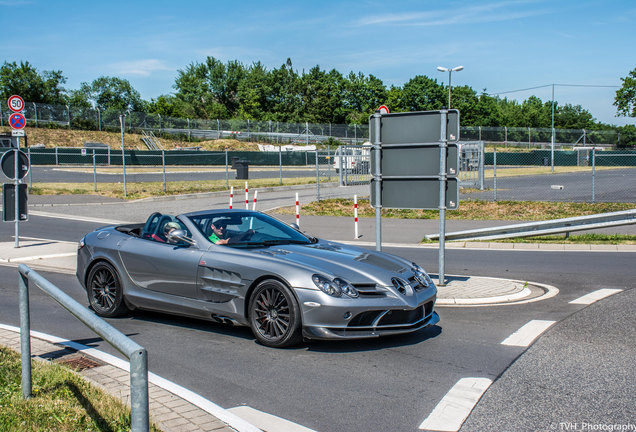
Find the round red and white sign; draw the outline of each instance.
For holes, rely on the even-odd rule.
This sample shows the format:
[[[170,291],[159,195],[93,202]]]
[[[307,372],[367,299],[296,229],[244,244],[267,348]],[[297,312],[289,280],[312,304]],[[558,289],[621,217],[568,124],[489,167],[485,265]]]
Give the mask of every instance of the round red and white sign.
[[[9,97],[8,101],[8,105],[10,109],[14,112],[19,112],[23,110],[25,106],[25,103],[21,96],[15,95],[13,95]]]
[[[388,114],[389,112],[389,110],[387,106],[383,105],[379,107],[378,110],[381,114]]]

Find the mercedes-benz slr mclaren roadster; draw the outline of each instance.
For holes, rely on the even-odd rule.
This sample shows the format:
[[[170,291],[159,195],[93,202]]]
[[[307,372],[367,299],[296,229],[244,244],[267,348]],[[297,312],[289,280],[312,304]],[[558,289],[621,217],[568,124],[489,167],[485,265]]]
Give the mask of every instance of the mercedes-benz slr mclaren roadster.
[[[392,255],[314,238],[266,214],[244,210],[209,210],[173,216],[154,212],[145,223],[104,227],[91,232],[81,239],[77,256],[77,277],[86,290],[91,307],[102,317],[114,317],[137,308],[165,312],[215,321],[250,326],[257,340],[266,346],[281,347],[299,343],[303,339],[342,339],[365,338],[412,332],[438,323],[440,317],[434,311],[437,289],[424,269],[411,261]]]

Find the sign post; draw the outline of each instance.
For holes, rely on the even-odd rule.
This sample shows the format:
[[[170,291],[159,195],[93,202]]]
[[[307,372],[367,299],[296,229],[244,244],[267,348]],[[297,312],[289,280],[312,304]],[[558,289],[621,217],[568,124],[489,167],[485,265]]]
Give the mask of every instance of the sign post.
[[[370,117],[369,127],[373,150],[371,157],[372,182],[370,191],[371,201],[376,210],[376,250],[381,250],[381,208],[401,208],[439,210],[440,224],[439,268],[439,285],[445,286],[445,226],[446,210],[458,209],[459,203],[459,183],[457,178],[459,167],[459,154],[457,142],[459,138],[459,111],[443,109],[439,111],[430,111],[388,114],[379,110]]]
[[[25,106],[24,99],[16,94],[8,98],[7,104],[11,111],[13,111],[9,118],[9,123],[12,129],[12,136],[16,136],[16,148],[11,151],[13,159],[13,167],[10,167],[11,163],[11,156],[7,156],[8,151],[2,158],[2,170],[7,177],[14,180],[14,208],[15,234],[15,248],[19,248],[19,223],[21,219],[27,220],[26,202],[27,198],[26,194],[21,194],[21,189],[27,190],[25,187],[20,188],[20,183],[20,179],[24,177],[29,168],[28,161],[24,162],[25,155],[20,150],[20,136],[25,136],[23,130],[26,125],[26,117],[21,113]],[[6,221],[10,221],[7,218],[7,198],[9,188],[3,187],[4,202],[3,207]],[[24,214],[22,214],[20,205],[22,201],[24,205]],[[14,168],[11,174],[11,168]]]

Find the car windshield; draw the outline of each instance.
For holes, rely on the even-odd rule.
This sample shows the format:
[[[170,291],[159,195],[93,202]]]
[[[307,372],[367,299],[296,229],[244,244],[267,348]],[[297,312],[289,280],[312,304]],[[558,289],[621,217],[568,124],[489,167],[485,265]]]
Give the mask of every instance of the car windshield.
[[[193,215],[188,217],[193,221],[204,236],[214,243],[224,244],[231,247],[265,247],[274,245],[293,244],[309,244],[315,242],[314,239],[303,234],[284,223],[263,213],[246,211],[242,212],[233,211],[224,213],[214,212],[215,213]],[[228,239],[227,243],[220,243],[218,239]]]

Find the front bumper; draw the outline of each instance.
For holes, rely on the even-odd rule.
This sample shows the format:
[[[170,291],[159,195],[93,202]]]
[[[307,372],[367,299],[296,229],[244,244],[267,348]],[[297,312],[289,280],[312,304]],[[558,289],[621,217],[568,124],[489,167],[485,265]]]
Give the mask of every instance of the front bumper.
[[[434,308],[437,291],[434,286],[429,289],[419,292],[414,296],[374,298],[329,298],[315,291],[305,290],[295,290],[298,294],[303,317],[303,336],[309,339],[350,339],[371,338],[386,335],[402,334],[412,332],[437,324],[440,319]]]

